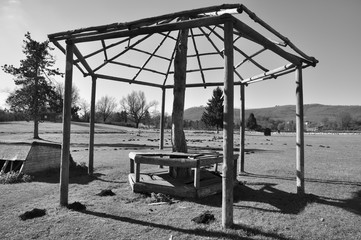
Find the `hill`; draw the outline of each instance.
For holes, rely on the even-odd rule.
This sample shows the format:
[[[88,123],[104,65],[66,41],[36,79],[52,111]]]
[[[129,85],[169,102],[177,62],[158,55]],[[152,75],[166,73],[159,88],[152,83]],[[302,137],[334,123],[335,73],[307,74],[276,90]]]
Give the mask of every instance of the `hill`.
[[[321,122],[323,118],[327,118],[330,120],[335,120],[341,113],[346,112],[350,114],[352,118],[361,118],[361,106],[343,106],[315,104],[305,104],[304,107],[304,120],[312,122]],[[251,112],[254,114],[256,118],[262,116],[266,116],[276,120],[282,120],[286,121],[295,120],[295,105],[285,105],[283,106],[278,106],[266,108],[252,109],[246,109],[245,114],[247,119]],[[200,120],[203,112],[204,112],[204,105],[199,107],[194,107],[186,109],[184,113],[184,119],[187,120],[194,120],[192,121]],[[236,108],[234,113],[235,122],[238,122],[240,118],[240,110]]]

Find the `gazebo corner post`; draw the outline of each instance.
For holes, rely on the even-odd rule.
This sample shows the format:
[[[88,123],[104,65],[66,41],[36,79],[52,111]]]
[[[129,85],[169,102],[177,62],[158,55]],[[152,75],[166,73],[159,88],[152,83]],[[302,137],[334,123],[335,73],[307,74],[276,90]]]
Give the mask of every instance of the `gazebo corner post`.
[[[240,144],[239,163],[239,173],[243,173],[244,172],[245,156],[245,84],[241,84],[240,87],[240,104],[241,102],[240,111]]]
[[[68,197],[69,175],[69,169],[70,147],[70,143],[71,121],[71,101],[73,66],[73,62],[74,44],[69,39],[66,43],[66,59],[65,82],[64,90],[63,109],[63,136],[61,153],[60,174],[60,206],[68,206]]]
[[[297,195],[305,195],[304,176],[304,122],[303,99],[303,93],[302,72],[302,64],[296,67],[295,75],[296,81],[296,175]]]
[[[233,47],[233,21],[226,19],[224,25],[224,61],[225,65],[224,78],[224,95],[223,140],[223,153],[222,176],[222,228],[230,228],[233,224],[233,184],[235,176],[233,153],[234,155],[233,142],[233,132],[234,122],[233,124],[234,116],[234,78],[233,74],[234,70]]]
[[[92,75],[92,80],[91,97],[90,116],[89,122],[90,120],[89,144],[89,150],[88,169],[88,173],[89,175],[93,175],[94,171],[94,143],[95,115],[95,109],[96,89],[96,85],[97,77],[93,76]]]
[[[159,148],[161,151],[164,147],[164,131],[165,125],[164,127],[165,121],[165,102],[166,88],[163,87],[162,90],[162,100],[160,122],[160,135]]]

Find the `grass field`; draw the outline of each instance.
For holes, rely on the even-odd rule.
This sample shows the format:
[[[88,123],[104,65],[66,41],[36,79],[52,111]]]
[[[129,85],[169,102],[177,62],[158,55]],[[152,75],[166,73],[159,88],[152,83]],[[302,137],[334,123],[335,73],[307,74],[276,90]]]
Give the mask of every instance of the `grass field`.
[[[36,178],[31,183],[8,184],[0,185],[0,239],[188,239],[361,239],[361,135],[349,135],[343,134],[333,135],[305,134],[305,177],[306,197],[300,198],[296,196],[295,169],[295,134],[273,134],[269,138],[257,133],[246,133],[246,173],[237,177],[241,184],[235,188],[234,211],[234,228],[224,231],[221,226],[221,194],[198,200],[180,199],[169,205],[150,205],[150,197],[142,194],[132,193],[127,178],[129,171],[129,151],[158,149],[159,132],[152,130],[139,130],[109,125],[97,124],[95,139],[95,176],[74,176],[70,178],[69,195],[69,203],[80,202],[86,206],[86,211],[73,211],[59,206],[59,183],[58,175]],[[87,161],[88,125],[83,123],[72,123],[71,153],[74,160],[79,163]],[[31,141],[33,124],[24,122],[15,123],[0,123],[0,142]],[[221,150],[222,144],[222,133],[194,131],[186,131],[188,146],[192,149],[202,148]],[[48,141],[60,142],[62,125],[58,123],[41,123],[40,128],[40,137]],[[20,220],[19,215],[34,208],[46,209],[45,216],[24,221]],[[215,217],[215,221],[209,224],[197,224],[190,220],[205,211],[211,211]],[[105,189],[111,189],[116,196],[101,197],[96,194]],[[166,141],[165,146],[170,147],[170,131],[165,134]],[[235,146],[237,149],[239,138],[235,133]]]

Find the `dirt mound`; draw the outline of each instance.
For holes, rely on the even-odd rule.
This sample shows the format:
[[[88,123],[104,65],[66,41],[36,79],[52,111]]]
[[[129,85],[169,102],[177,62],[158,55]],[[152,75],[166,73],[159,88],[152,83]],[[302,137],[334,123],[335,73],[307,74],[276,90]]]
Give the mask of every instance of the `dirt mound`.
[[[24,221],[28,219],[31,219],[39,217],[46,215],[46,210],[44,209],[40,209],[34,208],[34,209],[30,211],[26,211],[26,212],[20,215],[19,216],[20,219]]]
[[[67,208],[75,211],[81,211],[86,210],[86,206],[84,205],[79,202],[75,202],[73,203],[68,205]]]
[[[101,192],[96,195],[100,196],[114,196],[115,194],[116,193],[112,192],[113,191],[108,189],[106,190],[101,190]]]
[[[194,218],[191,220],[194,221],[196,223],[200,224],[200,223],[204,224],[208,224],[215,220],[215,218],[213,214],[209,211],[205,211],[205,212]]]

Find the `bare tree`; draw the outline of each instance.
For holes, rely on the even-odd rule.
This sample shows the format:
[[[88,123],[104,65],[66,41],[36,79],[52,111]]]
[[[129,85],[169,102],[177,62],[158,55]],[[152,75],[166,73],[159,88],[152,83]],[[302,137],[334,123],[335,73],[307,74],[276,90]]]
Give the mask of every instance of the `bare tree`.
[[[90,104],[84,99],[80,99],[79,102],[79,106],[81,110],[82,114],[82,117],[80,117],[84,120],[83,121],[89,122],[90,116]]]
[[[99,100],[97,101],[96,106],[97,111],[100,115],[104,123],[105,121],[106,123],[107,118],[113,113],[117,106],[116,100],[114,97],[104,96]]]
[[[131,91],[133,92],[126,97],[123,97],[120,103],[122,107],[128,114],[130,118],[130,119],[134,121],[136,125],[136,128],[138,128],[141,121],[143,119],[150,108],[157,105],[157,101],[153,101],[147,104],[146,99],[144,92],[140,91]]]

